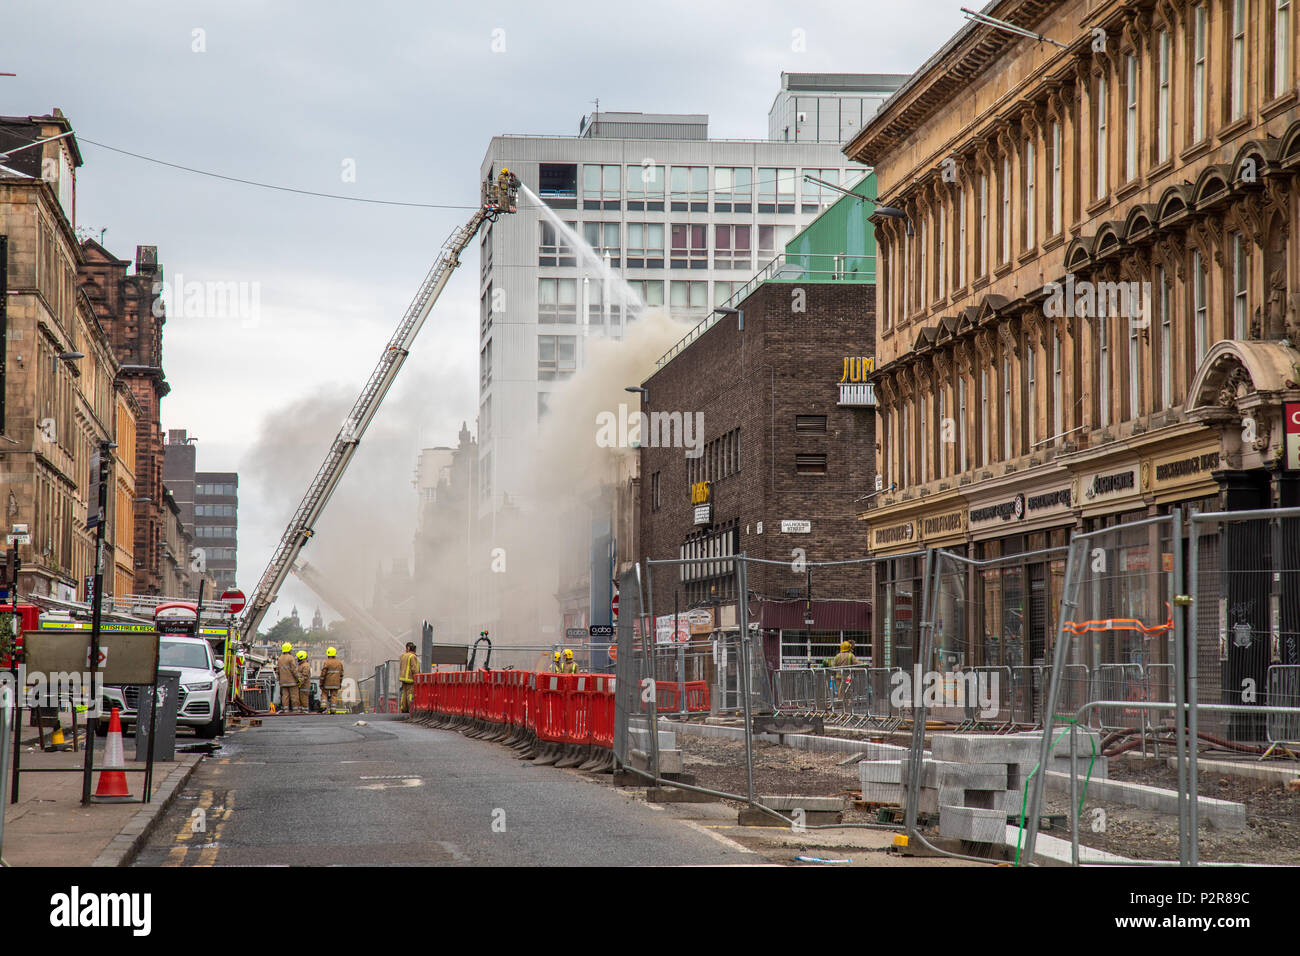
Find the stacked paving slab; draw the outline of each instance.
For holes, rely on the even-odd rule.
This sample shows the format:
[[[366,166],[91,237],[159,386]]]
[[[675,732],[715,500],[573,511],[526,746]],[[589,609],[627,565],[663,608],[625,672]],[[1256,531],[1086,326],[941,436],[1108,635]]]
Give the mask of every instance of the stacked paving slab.
[[[1002,843],[1008,818],[1021,814],[1025,781],[1038,762],[1041,735],[950,734],[932,736],[932,750],[923,758],[918,789],[918,811],[939,816],[940,836],[977,842]],[[858,763],[864,801],[901,804],[905,803],[910,766],[906,760],[865,761]],[[1088,756],[1099,743],[1095,734],[1078,733],[1079,777],[1087,772]],[[1049,770],[1068,772],[1071,766],[1065,740],[1054,751]],[[1091,771],[1094,778],[1105,776],[1104,758],[1098,758]]]

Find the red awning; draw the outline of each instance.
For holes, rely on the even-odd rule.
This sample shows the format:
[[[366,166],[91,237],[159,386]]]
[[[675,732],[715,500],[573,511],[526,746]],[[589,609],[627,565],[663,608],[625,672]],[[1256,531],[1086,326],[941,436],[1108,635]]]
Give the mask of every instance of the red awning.
[[[848,630],[871,632],[871,603],[867,601],[837,600],[815,600],[811,602],[813,623],[811,630]],[[777,601],[762,600],[758,602],[757,620],[761,628],[772,629],[806,630],[811,628],[805,623],[805,613],[809,603],[804,600]]]

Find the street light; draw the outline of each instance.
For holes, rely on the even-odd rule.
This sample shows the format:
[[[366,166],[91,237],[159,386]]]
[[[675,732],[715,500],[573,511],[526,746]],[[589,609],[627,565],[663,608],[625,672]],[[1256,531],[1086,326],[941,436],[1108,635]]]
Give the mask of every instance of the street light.
[[[72,361],[79,361],[85,357],[83,353],[75,351],[70,351],[56,354],[53,364],[53,371],[57,374],[59,360]]]
[[[642,400],[648,403],[649,390],[647,388],[638,386],[629,386],[624,389],[630,393],[638,393],[642,395]]]
[[[906,223],[908,237],[914,236],[913,228],[909,218],[903,210],[893,207],[879,204],[877,200],[851,191],[813,176],[806,174],[803,177],[805,181],[810,181],[844,194],[857,200],[870,202],[876,205],[875,213],[890,218],[903,219]]]
[[[734,314],[738,316],[738,330],[744,330],[744,313],[742,309],[724,306],[715,308],[714,313],[726,315]]]

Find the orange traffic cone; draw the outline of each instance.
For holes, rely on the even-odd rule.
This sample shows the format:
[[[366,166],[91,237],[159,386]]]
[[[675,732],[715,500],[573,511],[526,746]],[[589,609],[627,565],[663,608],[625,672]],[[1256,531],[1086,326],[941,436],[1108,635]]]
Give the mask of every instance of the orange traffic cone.
[[[114,707],[111,712],[104,758],[99,781],[91,802],[106,803],[135,802],[129,791],[126,781],[123,736],[118,707]]]

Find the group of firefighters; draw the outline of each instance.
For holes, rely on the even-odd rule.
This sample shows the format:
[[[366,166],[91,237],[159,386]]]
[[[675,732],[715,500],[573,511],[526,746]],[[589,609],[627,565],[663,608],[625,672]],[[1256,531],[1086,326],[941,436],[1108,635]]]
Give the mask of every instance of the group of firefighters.
[[[282,652],[277,661],[276,669],[281,695],[281,713],[309,712],[311,673],[307,650],[298,650],[295,656],[292,644],[287,642],[282,645]],[[341,693],[344,671],[342,662],[338,660],[336,648],[330,646],[326,652],[326,660],[321,665],[319,678],[323,713],[333,713],[341,701]]]

